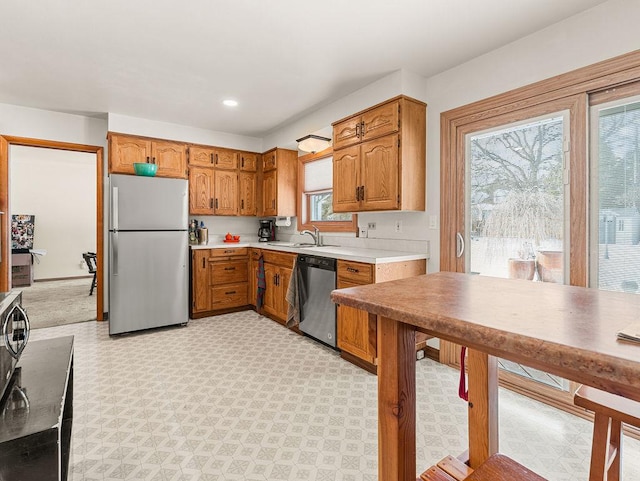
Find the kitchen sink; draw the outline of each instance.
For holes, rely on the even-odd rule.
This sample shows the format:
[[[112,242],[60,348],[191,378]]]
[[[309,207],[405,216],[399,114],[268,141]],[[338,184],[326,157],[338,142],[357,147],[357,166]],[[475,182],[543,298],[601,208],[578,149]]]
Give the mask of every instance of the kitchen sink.
[[[296,247],[311,247],[316,245],[313,243],[294,243],[293,246]]]

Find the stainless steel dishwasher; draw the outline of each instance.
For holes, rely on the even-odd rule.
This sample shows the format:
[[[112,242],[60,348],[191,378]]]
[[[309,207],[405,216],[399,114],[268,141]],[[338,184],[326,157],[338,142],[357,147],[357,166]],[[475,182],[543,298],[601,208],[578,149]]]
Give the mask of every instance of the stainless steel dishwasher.
[[[301,321],[298,328],[307,335],[331,347],[336,349],[336,305],[330,300],[330,292],[336,288],[336,260],[331,258],[300,254],[297,259],[297,269],[299,269],[299,284]]]

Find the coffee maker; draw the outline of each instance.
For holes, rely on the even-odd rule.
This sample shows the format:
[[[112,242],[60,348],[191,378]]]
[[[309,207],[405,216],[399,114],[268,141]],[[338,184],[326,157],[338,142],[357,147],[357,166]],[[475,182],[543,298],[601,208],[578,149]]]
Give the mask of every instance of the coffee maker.
[[[259,238],[259,242],[264,242],[275,241],[275,220],[259,220],[260,225],[258,233]]]

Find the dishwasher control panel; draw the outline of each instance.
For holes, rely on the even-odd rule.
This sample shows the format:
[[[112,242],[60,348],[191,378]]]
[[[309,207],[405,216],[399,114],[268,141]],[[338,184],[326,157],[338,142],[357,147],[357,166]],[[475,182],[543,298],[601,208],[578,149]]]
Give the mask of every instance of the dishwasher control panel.
[[[304,255],[300,254],[298,257],[298,262],[314,267],[329,270],[336,271],[336,259],[316,256],[310,255]]]

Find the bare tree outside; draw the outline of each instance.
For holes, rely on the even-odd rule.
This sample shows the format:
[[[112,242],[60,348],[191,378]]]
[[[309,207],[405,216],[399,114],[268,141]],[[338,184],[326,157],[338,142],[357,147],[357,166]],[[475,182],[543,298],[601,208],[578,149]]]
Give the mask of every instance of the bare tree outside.
[[[525,259],[535,257],[537,249],[543,246],[561,247],[564,225],[563,214],[563,117],[553,117],[484,134],[473,136],[470,140],[471,218],[471,237],[485,248],[481,254],[483,263],[502,263],[502,270],[506,269],[506,259],[513,257]]]

